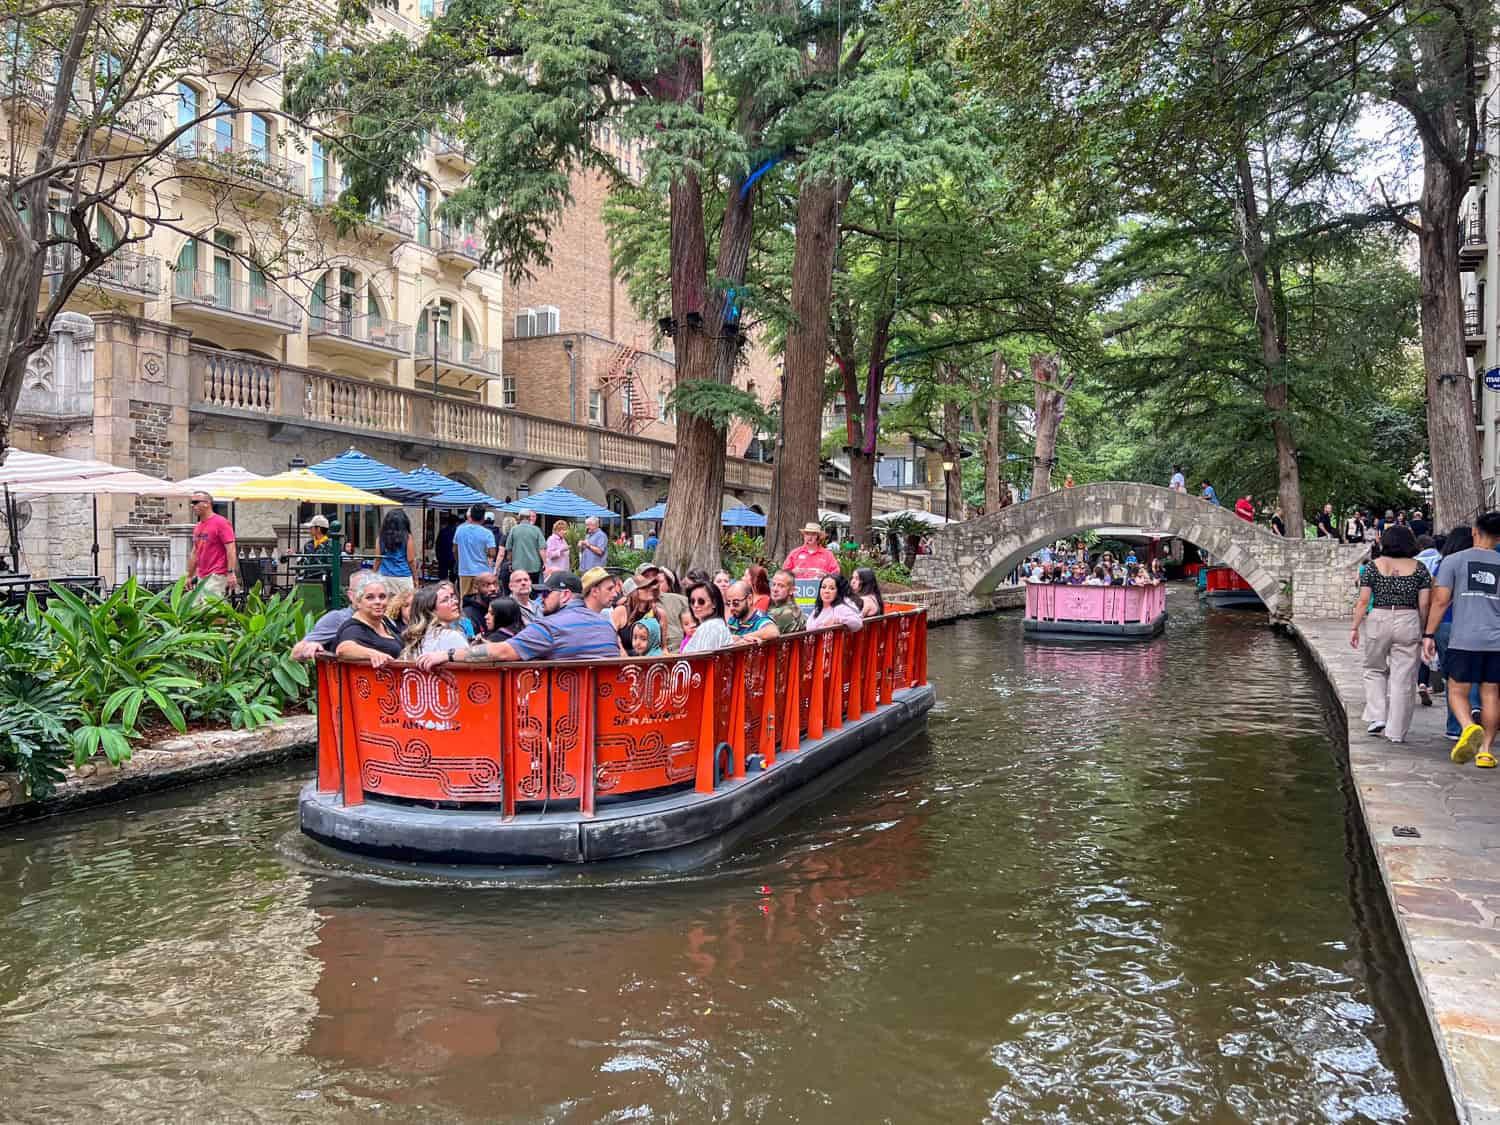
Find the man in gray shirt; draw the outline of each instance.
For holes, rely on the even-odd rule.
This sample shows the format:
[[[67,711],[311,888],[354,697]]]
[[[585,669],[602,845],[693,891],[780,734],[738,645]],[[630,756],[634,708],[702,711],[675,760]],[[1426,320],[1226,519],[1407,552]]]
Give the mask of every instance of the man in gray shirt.
[[[1475,519],[1473,526],[1474,547],[1444,558],[1430,604],[1423,642],[1423,656],[1430,661],[1435,657],[1435,634],[1450,604],[1453,612],[1450,640],[1444,664],[1450,710],[1463,728],[1451,752],[1451,760],[1461,764],[1474,759],[1476,766],[1493,768],[1497,763],[1492,748],[1500,722],[1500,550],[1500,512],[1489,512]],[[1481,724],[1472,723],[1469,702],[1470,684],[1480,685]]]

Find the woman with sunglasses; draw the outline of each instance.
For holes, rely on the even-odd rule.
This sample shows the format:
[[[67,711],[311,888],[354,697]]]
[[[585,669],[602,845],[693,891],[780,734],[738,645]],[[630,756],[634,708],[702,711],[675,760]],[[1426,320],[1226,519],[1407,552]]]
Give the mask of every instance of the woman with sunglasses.
[[[705,652],[732,645],[734,640],[725,620],[725,608],[722,593],[715,584],[703,582],[689,583],[686,593],[690,613],[697,624],[691,638],[683,648],[683,653]]]

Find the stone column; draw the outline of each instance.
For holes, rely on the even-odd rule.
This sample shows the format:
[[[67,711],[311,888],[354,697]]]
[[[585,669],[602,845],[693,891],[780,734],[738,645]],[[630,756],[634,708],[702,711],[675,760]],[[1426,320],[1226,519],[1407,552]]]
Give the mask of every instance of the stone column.
[[[189,330],[109,312],[97,317],[94,374],[94,456],[119,466],[173,481],[189,476]],[[167,524],[187,519],[187,503],[179,499],[118,497],[100,497],[100,526],[136,525],[164,529]],[[115,573],[112,535],[101,543],[100,572]]]

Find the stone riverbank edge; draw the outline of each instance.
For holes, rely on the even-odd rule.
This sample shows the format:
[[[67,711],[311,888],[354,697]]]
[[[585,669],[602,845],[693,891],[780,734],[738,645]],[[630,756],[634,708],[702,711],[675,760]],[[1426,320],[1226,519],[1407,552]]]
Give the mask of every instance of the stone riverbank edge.
[[[1348,621],[1299,621],[1291,628],[1329,681],[1347,730],[1349,773],[1447,1077],[1459,1120],[1474,1125],[1500,1125],[1500,771],[1453,765],[1443,727],[1444,711],[1438,698],[1430,708],[1419,707],[1406,743],[1398,745],[1364,732],[1361,655],[1350,647]],[[1395,836],[1396,828],[1415,829],[1420,836]]]
[[[310,715],[289,716],[252,731],[220,730],[193,731],[137,747],[129,760],[117,768],[101,758],[72,770],[51,797],[37,802],[26,797],[17,774],[0,774],[0,824],[73,811],[124,800],[134,796],[202,781],[287,760],[312,757],[317,743],[316,718]]]

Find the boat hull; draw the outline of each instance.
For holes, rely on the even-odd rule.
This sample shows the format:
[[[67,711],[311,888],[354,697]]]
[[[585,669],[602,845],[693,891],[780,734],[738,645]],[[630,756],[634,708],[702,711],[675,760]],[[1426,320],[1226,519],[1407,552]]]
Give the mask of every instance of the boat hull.
[[[1263,600],[1252,590],[1245,591],[1237,590],[1206,591],[1200,595],[1205,605],[1215,608],[1265,609]]]
[[[336,792],[319,792],[316,782],[309,782],[299,797],[301,831],[338,851],[402,863],[502,867],[597,863],[651,855],[666,861],[672,853],[692,852],[692,862],[706,862],[742,836],[745,826],[760,827],[829,790],[819,783],[843,765],[873,761],[923,729],[936,695],[930,684],[897,691],[889,703],[803,744],[795,753],[778,756],[773,767],[725,780],[712,794],[685,790],[648,799],[600,806],[592,817],[574,810],[521,812],[507,819],[494,810],[438,808],[371,800],[347,807]]]
[[[1029,637],[1076,637],[1109,640],[1147,640],[1163,633],[1168,615],[1164,611],[1147,622],[1108,623],[1066,620],[1023,620],[1023,633]]]

